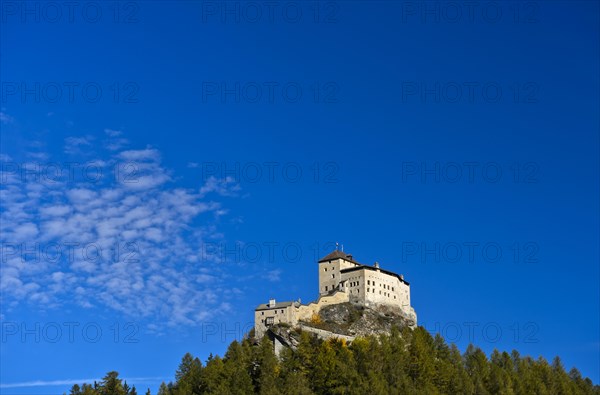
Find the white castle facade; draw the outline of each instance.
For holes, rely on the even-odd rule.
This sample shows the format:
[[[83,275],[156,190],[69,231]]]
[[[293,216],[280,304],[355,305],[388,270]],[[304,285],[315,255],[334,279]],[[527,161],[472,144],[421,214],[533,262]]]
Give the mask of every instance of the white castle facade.
[[[299,302],[277,302],[273,298],[266,304],[259,305],[255,310],[255,336],[261,339],[271,325],[283,323],[295,326],[301,321],[309,321],[319,312],[321,308],[328,305],[349,302],[370,307],[385,305],[396,307],[405,315],[413,320],[416,326],[416,313],[410,303],[410,285],[402,276],[390,271],[380,268],[378,262],[371,266],[362,264],[354,260],[352,255],[336,250],[319,260],[319,298],[314,302],[303,304]]]

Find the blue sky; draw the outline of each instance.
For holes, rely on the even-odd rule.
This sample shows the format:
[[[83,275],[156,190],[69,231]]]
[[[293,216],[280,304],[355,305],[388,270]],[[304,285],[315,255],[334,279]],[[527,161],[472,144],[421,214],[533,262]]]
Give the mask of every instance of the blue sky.
[[[495,348],[551,358],[555,355],[599,383],[599,139],[599,3],[583,2],[477,3],[475,8],[456,2],[227,2],[200,2],[81,2],[70,8],[60,3],[0,2],[1,158],[2,323],[0,389],[1,394],[45,394],[66,392],[73,381],[94,380],[114,369],[140,389],[156,389],[161,380],[171,380],[182,355],[188,351],[204,359],[211,353],[221,353],[251,327],[254,307],[270,298],[309,301],[317,297],[316,260],[340,243],[360,261],[400,272],[411,283],[413,304],[421,324],[464,347],[471,342],[490,352]]]

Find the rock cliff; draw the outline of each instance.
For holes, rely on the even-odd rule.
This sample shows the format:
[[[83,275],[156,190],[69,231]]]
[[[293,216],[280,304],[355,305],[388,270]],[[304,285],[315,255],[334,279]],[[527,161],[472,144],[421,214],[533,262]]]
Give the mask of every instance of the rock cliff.
[[[311,332],[322,338],[341,337],[350,341],[355,337],[390,333],[393,326],[401,329],[405,327],[415,327],[415,322],[398,308],[384,305],[372,308],[350,303],[342,303],[324,307],[309,321],[302,321],[295,327],[285,324],[277,325],[270,328],[270,336],[275,338],[284,346],[294,348],[298,342],[300,330]]]

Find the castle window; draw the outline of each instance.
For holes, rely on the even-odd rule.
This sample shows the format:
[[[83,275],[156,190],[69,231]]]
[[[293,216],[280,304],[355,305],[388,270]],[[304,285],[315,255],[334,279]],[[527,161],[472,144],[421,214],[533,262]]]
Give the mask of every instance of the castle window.
[[[392,287],[392,291],[394,291],[394,287]]]
[[[335,274],[330,275],[333,277],[331,278],[335,278]]]
[[[367,292],[370,292],[370,288],[367,288]]]
[[[370,285],[370,280],[367,281],[368,285]]]
[[[325,286],[325,291],[328,291],[328,286]]]
[[[274,318],[272,317],[267,317],[266,320],[266,324],[267,326],[275,324],[274,323]]]
[[[396,296],[394,294],[394,299],[396,299]]]
[[[264,315],[264,311],[260,313],[262,314],[261,315],[265,316]]]
[[[281,313],[284,313],[284,310],[281,310]]]

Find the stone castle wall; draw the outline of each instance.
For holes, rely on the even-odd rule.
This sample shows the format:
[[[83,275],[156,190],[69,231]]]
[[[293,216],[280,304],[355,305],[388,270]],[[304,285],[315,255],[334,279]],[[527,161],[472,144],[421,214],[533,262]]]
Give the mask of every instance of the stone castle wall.
[[[297,320],[310,321],[314,315],[319,314],[320,309],[328,305],[344,303],[349,301],[349,294],[343,291],[339,291],[329,295],[325,296],[321,296],[314,302],[312,302],[307,305],[303,305],[299,306],[297,316]]]

